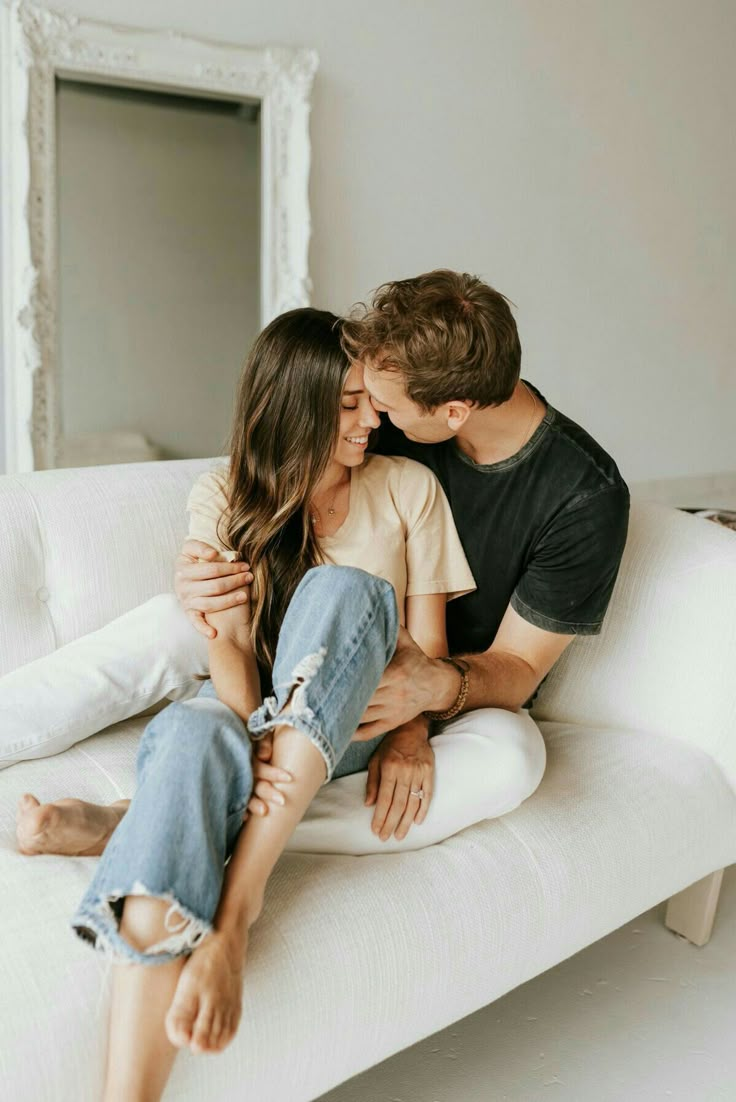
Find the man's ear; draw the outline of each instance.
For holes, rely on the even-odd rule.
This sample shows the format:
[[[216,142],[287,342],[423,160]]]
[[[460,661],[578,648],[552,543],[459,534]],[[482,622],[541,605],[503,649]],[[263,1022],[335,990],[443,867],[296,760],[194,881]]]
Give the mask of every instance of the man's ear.
[[[471,411],[472,403],[465,400],[453,400],[446,404],[447,420],[448,427],[454,432],[459,431],[465,423]]]

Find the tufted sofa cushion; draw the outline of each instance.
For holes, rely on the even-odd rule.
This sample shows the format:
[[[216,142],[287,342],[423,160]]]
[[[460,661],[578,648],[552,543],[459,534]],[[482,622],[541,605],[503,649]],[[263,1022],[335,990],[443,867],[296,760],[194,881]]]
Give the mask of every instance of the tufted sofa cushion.
[[[0,478],[0,638],[0,676],[98,628],[155,595],[171,590],[173,558],[187,530],[186,497],[197,476],[218,460],[201,459],[77,469],[63,469]]]

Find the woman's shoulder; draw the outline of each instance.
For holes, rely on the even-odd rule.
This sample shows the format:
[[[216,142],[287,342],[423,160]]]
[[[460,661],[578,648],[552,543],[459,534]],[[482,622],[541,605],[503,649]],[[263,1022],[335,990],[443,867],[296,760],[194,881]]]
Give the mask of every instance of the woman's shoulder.
[[[391,506],[403,525],[411,527],[427,510],[432,511],[440,505],[443,494],[439,483],[433,472],[423,464],[407,457],[378,455],[369,457],[371,462],[364,470],[365,485],[374,501],[383,501],[385,506]]]
[[[198,540],[218,550],[221,556],[228,561],[233,561],[238,558],[238,553],[229,545],[226,530],[226,523],[229,511],[229,504],[226,491],[228,471],[228,465],[219,464],[199,475],[190,491],[186,507],[189,514],[189,527],[188,538]]]
[[[205,504],[215,504],[224,508],[227,504],[226,489],[229,467],[228,463],[221,463],[199,475],[192,486],[188,498],[187,509]]]
[[[435,476],[431,470],[423,464],[407,457],[370,454],[366,458],[363,468],[365,474],[373,478],[386,480],[398,483],[427,485],[435,481]]]

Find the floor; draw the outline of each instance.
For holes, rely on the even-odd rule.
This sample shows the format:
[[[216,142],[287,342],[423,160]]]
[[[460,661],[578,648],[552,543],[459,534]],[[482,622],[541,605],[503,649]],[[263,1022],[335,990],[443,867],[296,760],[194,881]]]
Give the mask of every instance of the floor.
[[[698,949],[663,927],[664,904],[651,910],[605,938],[485,1008],[391,1058],[322,1096],[317,1102],[555,1102],[736,1102],[736,865],[726,871],[713,935],[708,945]]]

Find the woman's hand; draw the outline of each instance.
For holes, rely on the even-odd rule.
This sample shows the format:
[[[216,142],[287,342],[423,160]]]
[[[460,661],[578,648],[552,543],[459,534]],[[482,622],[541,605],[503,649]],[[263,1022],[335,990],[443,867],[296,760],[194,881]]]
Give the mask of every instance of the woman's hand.
[[[174,590],[179,601],[193,625],[199,632],[209,638],[215,638],[218,631],[206,620],[206,614],[238,606],[248,599],[248,588],[253,579],[248,562],[226,562],[216,549],[197,540],[187,540],[175,562]]]
[[[250,813],[263,816],[269,812],[268,803],[284,805],[285,801],[283,793],[278,786],[288,784],[293,778],[290,773],[271,764],[273,744],[273,735],[268,731],[260,740],[253,740],[254,753],[253,762],[254,788],[244,816],[244,822]]]
[[[434,753],[429,741],[428,722],[419,717],[384,737],[369,761],[365,804],[369,806],[375,803],[376,808],[370,829],[384,842],[394,833],[397,840],[403,840],[413,823],[421,824],[426,817],[433,794],[434,768]],[[412,791],[423,791],[423,798],[411,795]]]

